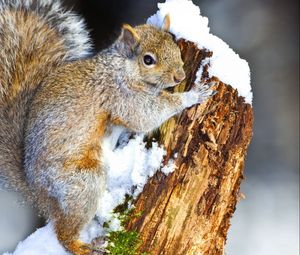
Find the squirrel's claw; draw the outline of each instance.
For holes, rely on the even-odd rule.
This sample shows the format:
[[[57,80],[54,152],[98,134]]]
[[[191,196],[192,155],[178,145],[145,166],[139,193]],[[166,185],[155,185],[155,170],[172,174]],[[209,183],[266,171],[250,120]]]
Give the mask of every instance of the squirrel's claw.
[[[106,237],[99,237],[95,239],[92,242],[91,247],[93,251],[92,255],[101,255],[106,254],[107,251],[106,250],[107,244],[108,246],[108,241]]]
[[[214,90],[212,94],[213,97],[215,95],[219,93],[218,92],[217,90]]]
[[[199,103],[201,103],[205,101],[211,97],[218,93],[217,91],[212,89],[213,86],[217,84],[214,81],[209,83],[204,83],[200,82],[195,83],[195,87],[192,90],[199,94]]]

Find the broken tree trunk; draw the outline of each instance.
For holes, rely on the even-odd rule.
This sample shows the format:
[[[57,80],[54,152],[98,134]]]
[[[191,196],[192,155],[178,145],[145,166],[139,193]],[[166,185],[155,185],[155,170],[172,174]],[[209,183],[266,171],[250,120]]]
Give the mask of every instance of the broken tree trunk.
[[[131,219],[126,228],[139,232],[143,242],[140,250],[153,255],[224,254],[224,247],[231,218],[238,200],[240,184],[243,177],[243,171],[246,152],[252,136],[253,113],[251,105],[245,103],[243,98],[238,96],[237,91],[218,80],[217,85],[218,93],[204,105],[193,107],[185,111],[179,116],[171,119],[161,127],[158,136],[160,143],[164,145],[167,151],[165,164],[176,155],[174,161],[177,167],[175,171],[167,177],[160,172],[150,179],[135,203],[137,212],[143,212],[140,217]],[[195,80],[196,73],[203,59],[213,53],[204,50],[200,50],[192,43],[181,40],[177,43],[181,49],[187,76],[186,82],[180,85],[177,90],[189,90]],[[207,76],[206,68],[202,77]]]

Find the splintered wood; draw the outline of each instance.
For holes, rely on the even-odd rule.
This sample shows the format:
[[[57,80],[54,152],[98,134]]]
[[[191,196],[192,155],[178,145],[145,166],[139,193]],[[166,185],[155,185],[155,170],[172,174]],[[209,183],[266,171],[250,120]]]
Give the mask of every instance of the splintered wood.
[[[252,106],[245,103],[243,98],[238,96],[237,91],[214,78],[217,82],[216,89],[218,93],[204,105],[196,106],[184,111],[181,115],[171,119],[161,127],[157,137],[167,150],[167,154],[165,158],[165,164],[173,158],[176,165],[176,170],[167,176],[159,172],[149,180],[136,202],[136,212],[141,212],[141,217],[133,218],[128,224],[127,229],[139,231],[143,242],[140,251],[153,255],[189,255],[224,254],[224,248],[231,218],[234,212],[239,196],[240,183],[243,178],[243,173],[246,151],[252,137],[253,115]],[[181,49],[187,77],[184,83],[179,85],[177,91],[189,90],[194,84],[196,73],[203,59],[214,53],[200,50],[192,43],[181,40],[177,43]],[[204,67],[203,79],[207,78],[207,68]]]

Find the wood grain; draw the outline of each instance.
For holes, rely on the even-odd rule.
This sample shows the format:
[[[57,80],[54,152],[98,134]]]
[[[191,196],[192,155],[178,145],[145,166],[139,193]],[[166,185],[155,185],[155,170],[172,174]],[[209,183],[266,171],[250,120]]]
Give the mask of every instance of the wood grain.
[[[136,230],[140,233],[143,243],[141,250],[153,255],[224,254],[224,247],[232,215],[239,197],[239,190],[244,168],[246,152],[252,136],[253,116],[252,106],[245,103],[243,98],[238,96],[237,91],[230,86],[223,83],[214,77],[217,83],[218,94],[201,106],[196,106],[184,111],[181,115],[171,119],[162,126],[156,136],[165,147],[168,152],[163,162],[166,164],[177,155],[175,159],[176,169],[173,173],[166,177],[163,173],[159,172],[149,180],[135,203],[137,212],[143,212],[140,217],[132,219],[128,224],[127,229]],[[187,76],[185,82],[177,87],[177,91],[189,90],[194,84],[196,72],[204,58],[214,54],[205,50],[200,50],[192,43],[181,40],[177,43],[181,49]],[[203,79],[208,78],[207,67],[204,67]]]

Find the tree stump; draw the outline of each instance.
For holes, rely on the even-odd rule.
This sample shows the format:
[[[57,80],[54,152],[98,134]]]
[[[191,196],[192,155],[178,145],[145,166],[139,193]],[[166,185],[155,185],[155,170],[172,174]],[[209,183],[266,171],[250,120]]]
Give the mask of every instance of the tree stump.
[[[167,154],[164,160],[165,165],[175,156],[176,171],[166,176],[160,171],[148,181],[135,203],[137,212],[142,212],[140,217],[131,219],[127,226],[127,230],[135,230],[139,232],[143,243],[140,248],[141,252],[146,252],[151,255],[224,254],[224,248],[227,234],[230,224],[230,219],[234,213],[236,204],[239,198],[239,190],[243,174],[246,151],[252,137],[253,113],[252,106],[244,102],[243,98],[238,96],[238,92],[231,87],[214,78],[217,82],[218,93],[205,104],[193,107],[185,111],[180,115],[171,119],[160,127],[158,138],[159,142],[164,145]],[[177,91],[189,90],[193,85],[196,77],[196,73],[203,59],[214,53],[204,50],[200,50],[191,42],[180,40],[178,44],[182,52],[187,78],[185,82],[177,87]],[[203,78],[208,78],[207,67],[204,67]]]

